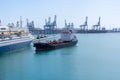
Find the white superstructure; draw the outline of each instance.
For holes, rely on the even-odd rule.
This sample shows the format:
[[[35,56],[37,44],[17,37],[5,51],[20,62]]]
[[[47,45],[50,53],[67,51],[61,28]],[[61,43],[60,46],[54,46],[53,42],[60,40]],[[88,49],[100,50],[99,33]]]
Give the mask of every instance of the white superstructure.
[[[61,40],[64,41],[70,41],[75,38],[75,35],[73,35],[72,30],[66,30],[62,32],[61,35]]]

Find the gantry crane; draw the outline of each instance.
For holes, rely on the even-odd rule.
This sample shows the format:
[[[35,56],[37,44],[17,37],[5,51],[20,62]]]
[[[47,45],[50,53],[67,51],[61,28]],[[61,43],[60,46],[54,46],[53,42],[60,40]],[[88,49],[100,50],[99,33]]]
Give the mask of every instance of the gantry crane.
[[[45,33],[51,33],[52,34],[54,29],[55,29],[56,26],[57,28],[56,20],[57,16],[55,14],[54,19],[54,20],[55,21],[51,22],[51,17],[48,18],[48,22],[45,18],[45,23],[44,27]]]
[[[100,30],[101,22],[100,24],[101,17],[99,17],[99,20],[97,24],[95,25],[93,25],[93,30]]]
[[[88,20],[88,17],[86,15],[86,19],[83,25],[80,25],[80,29],[83,30],[88,30],[88,22],[87,24]]]

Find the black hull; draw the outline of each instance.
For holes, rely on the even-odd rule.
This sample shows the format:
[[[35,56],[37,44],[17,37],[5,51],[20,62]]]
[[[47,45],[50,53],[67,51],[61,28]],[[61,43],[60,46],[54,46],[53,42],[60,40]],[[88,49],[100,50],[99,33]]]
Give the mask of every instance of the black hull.
[[[55,44],[41,43],[34,43],[34,47],[35,47],[37,52],[40,51],[52,50],[62,48],[73,46],[77,44],[78,40],[71,40],[73,41],[58,43],[60,44]]]

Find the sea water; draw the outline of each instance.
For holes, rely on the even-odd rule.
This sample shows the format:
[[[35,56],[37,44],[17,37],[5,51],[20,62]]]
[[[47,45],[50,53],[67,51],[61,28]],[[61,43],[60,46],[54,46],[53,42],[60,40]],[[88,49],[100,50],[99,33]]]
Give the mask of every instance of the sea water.
[[[35,48],[34,48],[32,43],[30,47],[15,52],[4,54],[0,54],[0,80],[120,80],[120,33],[101,33],[99,34],[77,34],[77,37],[79,41],[77,45],[71,47],[54,50],[49,51],[35,52]]]

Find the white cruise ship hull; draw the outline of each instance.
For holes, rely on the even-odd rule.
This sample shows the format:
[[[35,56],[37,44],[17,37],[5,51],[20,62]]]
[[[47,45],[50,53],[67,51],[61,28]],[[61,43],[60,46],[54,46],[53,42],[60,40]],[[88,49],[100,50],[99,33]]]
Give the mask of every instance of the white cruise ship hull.
[[[9,40],[5,40],[0,42],[0,53],[3,53],[15,51],[26,47],[30,46],[30,44],[32,41],[32,39],[27,37],[28,38],[21,38]]]

